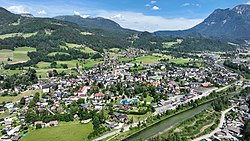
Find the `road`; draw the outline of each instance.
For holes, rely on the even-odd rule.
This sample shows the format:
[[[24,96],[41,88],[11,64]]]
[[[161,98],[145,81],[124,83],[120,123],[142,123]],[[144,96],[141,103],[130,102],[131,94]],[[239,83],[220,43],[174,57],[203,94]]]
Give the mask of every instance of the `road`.
[[[230,107],[232,108],[227,109],[224,111],[222,111],[222,112],[219,125],[215,130],[208,134],[202,136],[193,140],[194,141],[200,141],[204,139],[209,140],[210,140],[209,137],[212,137],[216,132],[220,131],[220,130],[223,126],[224,121],[225,123],[225,114],[230,111],[230,110],[234,108],[235,107]]]

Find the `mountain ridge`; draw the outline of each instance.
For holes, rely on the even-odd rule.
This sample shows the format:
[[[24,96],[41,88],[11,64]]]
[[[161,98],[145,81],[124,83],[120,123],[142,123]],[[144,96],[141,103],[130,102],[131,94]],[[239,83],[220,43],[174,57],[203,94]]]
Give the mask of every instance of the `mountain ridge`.
[[[158,31],[153,33],[160,36],[172,36],[176,37],[181,36],[179,37],[192,36],[193,34],[198,35],[196,34],[210,38],[214,38],[219,39],[225,41],[230,41],[238,43],[245,43],[245,41],[250,39],[250,5],[244,4],[240,5],[238,5],[231,9],[230,8],[224,9],[217,9],[204,20],[204,21],[197,25],[191,28],[186,30],[170,31]]]

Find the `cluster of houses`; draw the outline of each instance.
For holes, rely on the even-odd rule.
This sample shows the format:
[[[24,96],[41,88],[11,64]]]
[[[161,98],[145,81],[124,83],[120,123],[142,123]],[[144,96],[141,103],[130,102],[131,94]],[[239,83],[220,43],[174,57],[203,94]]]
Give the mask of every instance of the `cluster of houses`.
[[[229,101],[235,106],[235,107],[228,112],[226,113],[225,120],[223,123],[222,127],[214,134],[214,140],[219,140],[217,141],[224,140],[239,140],[243,137],[242,133],[246,121],[250,120],[249,106],[246,101],[248,99],[233,99]],[[248,96],[249,98],[250,96],[250,95]]]

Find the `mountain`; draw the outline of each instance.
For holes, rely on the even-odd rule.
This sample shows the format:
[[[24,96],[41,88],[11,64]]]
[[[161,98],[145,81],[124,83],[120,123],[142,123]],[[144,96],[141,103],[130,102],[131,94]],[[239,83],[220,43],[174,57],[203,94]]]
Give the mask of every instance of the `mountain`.
[[[131,30],[122,28],[119,24],[111,20],[100,17],[94,18],[90,17],[84,18],[78,15],[69,16],[69,15],[67,16],[58,16],[53,18],[55,19],[75,23],[83,27],[89,28],[102,29],[108,31],[124,32],[125,31],[133,31]]]
[[[89,19],[88,19],[93,25],[90,29],[90,25],[85,27],[78,24],[66,21],[59,20],[51,18],[44,18],[30,17],[14,14],[0,7],[0,49],[9,49],[13,50],[18,47],[28,46],[36,48],[36,52],[29,52],[28,55],[30,60],[24,63],[16,64],[11,65],[11,64],[5,66],[5,68],[10,69],[14,69],[22,67],[33,66],[42,61],[47,62],[59,61],[63,61],[81,58],[90,58],[92,54],[82,52],[81,49],[88,47],[100,53],[102,53],[104,49],[115,48],[119,48],[126,49],[130,47],[146,49],[152,50],[157,49],[162,49],[162,44],[167,41],[175,41],[175,39],[163,38],[147,32],[141,32],[124,29],[114,22],[101,18]],[[49,56],[47,55],[54,52],[62,52],[70,54],[70,57],[60,54],[53,56]],[[69,47],[68,44],[76,44],[81,46],[79,47]],[[103,24],[103,29],[100,29],[101,23],[104,21],[109,24]],[[104,29],[106,26],[110,28],[115,27],[113,30]],[[94,25],[94,21],[103,21],[95,24]]]
[[[19,16],[12,13],[3,8],[0,7],[0,27],[1,25],[5,25],[15,22],[18,18]]]
[[[206,37],[219,39],[221,40],[234,42],[239,43],[244,43],[250,39],[250,5],[244,4],[236,6],[232,9],[217,9],[202,22],[192,28],[186,30],[172,31],[161,31],[155,32],[156,35],[165,36],[182,36],[180,37],[187,36],[204,36]]]

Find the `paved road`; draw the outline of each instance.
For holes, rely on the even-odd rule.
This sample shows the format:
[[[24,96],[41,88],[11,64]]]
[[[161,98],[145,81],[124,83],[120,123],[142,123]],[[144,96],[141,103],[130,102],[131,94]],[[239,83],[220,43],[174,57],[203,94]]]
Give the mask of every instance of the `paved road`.
[[[202,136],[193,140],[194,141],[200,141],[204,139],[210,140],[209,137],[211,137],[217,132],[221,130],[219,129],[223,127],[223,123],[225,122],[225,114],[230,111],[230,110],[234,108],[235,107],[230,107],[232,108],[227,109],[224,111],[222,113],[219,125],[215,130],[208,134]]]

